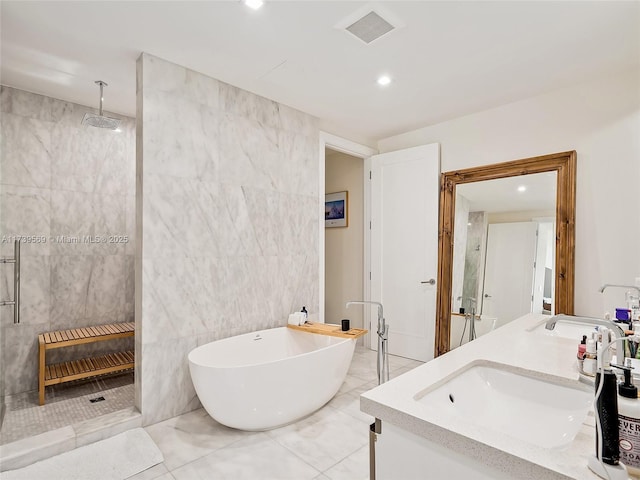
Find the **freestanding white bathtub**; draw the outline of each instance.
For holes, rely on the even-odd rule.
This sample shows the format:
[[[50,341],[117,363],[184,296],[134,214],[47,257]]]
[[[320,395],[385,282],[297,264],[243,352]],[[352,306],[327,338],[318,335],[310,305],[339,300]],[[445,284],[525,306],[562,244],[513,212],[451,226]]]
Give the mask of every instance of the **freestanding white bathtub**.
[[[356,340],[297,331],[284,327],[280,327],[241,335],[205,344],[191,351],[188,356],[191,378],[200,401],[209,415],[221,424],[243,430],[265,430],[288,424],[309,414],[323,406],[337,393],[345,378],[353,356]]]

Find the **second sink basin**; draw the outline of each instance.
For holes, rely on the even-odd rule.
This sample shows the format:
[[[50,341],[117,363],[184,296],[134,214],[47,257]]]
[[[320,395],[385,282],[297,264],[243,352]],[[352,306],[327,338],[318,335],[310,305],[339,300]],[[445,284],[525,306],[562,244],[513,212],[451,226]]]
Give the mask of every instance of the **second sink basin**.
[[[467,422],[508,435],[544,448],[561,448],[572,442],[581,427],[592,404],[594,394],[590,388],[579,386],[568,386],[541,380],[527,375],[508,370],[498,364],[477,364],[465,369],[442,384],[417,395],[415,400],[435,409],[439,412],[446,412]]]

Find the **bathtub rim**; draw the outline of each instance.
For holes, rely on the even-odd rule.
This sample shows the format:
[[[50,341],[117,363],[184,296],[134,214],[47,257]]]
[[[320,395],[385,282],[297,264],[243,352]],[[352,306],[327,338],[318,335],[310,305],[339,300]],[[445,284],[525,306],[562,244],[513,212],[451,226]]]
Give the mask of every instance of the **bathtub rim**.
[[[357,338],[346,338],[320,334],[318,333],[298,331],[284,326],[280,326],[246,333],[216,340],[198,346],[190,351],[187,356],[188,362],[204,368],[219,369],[236,369],[254,367],[264,365],[268,365],[284,361],[293,358],[298,358],[335,347],[351,341],[357,342]],[[221,366],[210,365],[197,362],[192,359],[192,353],[200,349],[215,343],[220,342],[230,341],[237,338],[245,336],[254,336],[261,333],[280,329],[284,329],[288,332],[292,332],[293,336],[304,335],[311,335],[327,337],[333,342],[329,345],[299,354],[274,360],[255,363],[249,363],[241,365]]]

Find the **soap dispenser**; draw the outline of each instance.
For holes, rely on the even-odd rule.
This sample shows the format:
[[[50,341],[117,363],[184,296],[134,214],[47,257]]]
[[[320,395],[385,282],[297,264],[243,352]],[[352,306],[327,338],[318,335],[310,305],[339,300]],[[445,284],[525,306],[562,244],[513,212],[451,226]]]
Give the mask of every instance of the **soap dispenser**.
[[[640,402],[638,398],[638,388],[633,384],[631,376],[631,359],[626,359],[624,367],[620,367],[624,372],[624,383],[619,384],[618,392],[619,443],[620,447],[620,460],[627,468],[628,473],[636,477],[640,476]]]

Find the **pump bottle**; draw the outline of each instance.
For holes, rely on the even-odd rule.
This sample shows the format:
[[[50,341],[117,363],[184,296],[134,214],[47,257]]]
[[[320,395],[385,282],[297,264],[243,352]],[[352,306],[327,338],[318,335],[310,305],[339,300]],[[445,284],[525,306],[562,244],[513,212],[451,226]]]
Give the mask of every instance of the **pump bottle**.
[[[619,444],[620,446],[620,460],[627,468],[628,473],[636,478],[640,478],[640,401],[638,398],[638,391],[631,378],[631,359],[626,359],[626,363],[624,367],[618,367],[624,369],[624,383],[619,384],[618,391]]]

